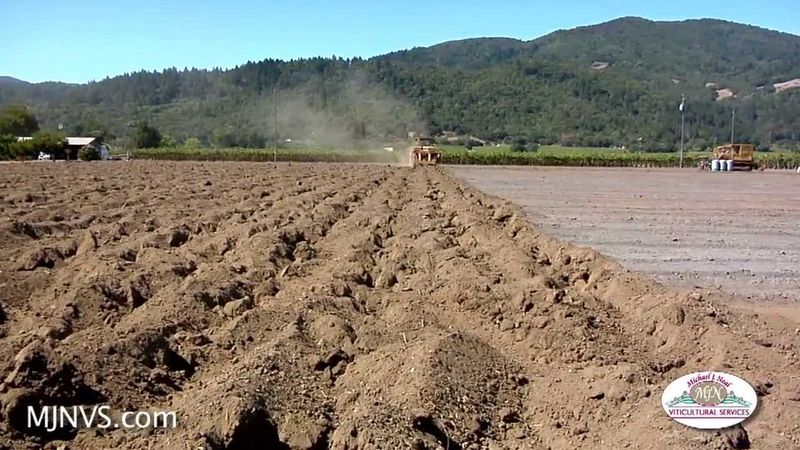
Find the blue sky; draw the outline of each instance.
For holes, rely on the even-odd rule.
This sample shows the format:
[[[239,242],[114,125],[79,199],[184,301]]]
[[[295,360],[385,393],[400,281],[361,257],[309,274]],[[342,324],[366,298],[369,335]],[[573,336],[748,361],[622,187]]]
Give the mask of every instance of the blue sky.
[[[0,74],[37,82],[48,80],[84,82],[141,69],[231,67],[249,60],[319,56],[368,57],[396,50],[470,37],[505,36],[529,40],[556,30],[597,23],[623,16],[640,16],[655,20],[676,20],[711,17],[747,23],[800,35],[800,10],[796,0],[691,0],[576,0],[572,1],[534,0],[451,0],[357,1],[341,0],[297,1],[218,0],[0,0]]]

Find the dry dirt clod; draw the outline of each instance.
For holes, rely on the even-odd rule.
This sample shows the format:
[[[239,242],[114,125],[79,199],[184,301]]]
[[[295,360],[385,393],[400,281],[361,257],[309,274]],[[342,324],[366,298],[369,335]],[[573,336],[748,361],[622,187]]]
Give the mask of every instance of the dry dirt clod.
[[[417,437],[412,440],[411,447],[414,450],[426,450],[427,447],[425,443],[422,439]]]
[[[757,383],[753,383],[753,387],[759,397],[770,395],[771,389],[775,386],[771,381],[767,380]]]
[[[72,334],[72,326],[70,322],[63,318],[53,319],[51,325],[39,327],[35,335],[44,340],[48,339],[61,340]]]
[[[326,436],[329,431],[329,424],[314,420],[301,414],[291,414],[286,417],[281,426],[279,431],[280,441],[284,443],[292,450],[312,450],[319,449],[321,444],[326,440]]]
[[[137,251],[134,249],[130,248],[126,248],[122,250],[121,250],[119,254],[119,256],[122,260],[130,262],[135,262],[137,257]]]
[[[5,384],[12,387],[16,386],[31,370],[35,372],[41,370],[47,363],[50,349],[43,340],[37,339],[31,342],[20,350],[13,358],[13,369],[6,377],[4,381]]]
[[[191,235],[191,230],[185,225],[183,225],[177,229],[172,231],[168,242],[170,247],[179,247],[186,243]]]
[[[772,342],[766,340],[761,338],[757,338],[753,341],[758,345],[768,348],[772,347]]]
[[[489,423],[484,420],[479,416],[474,416],[470,418],[467,424],[467,428],[469,432],[478,437],[483,437],[484,433],[489,426]]]
[[[697,292],[693,292],[687,297],[691,300],[696,301],[698,302],[703,300],[703,296],[701,293]]]
[[[87,254],[97,249],[98,245],[98,241],[96,235],[92,231],[88,230],[84,232],[84,233],[78,246],[77,253],[78,256],[82,256]]]
[[[499,327],[501,331],[505,332],[514,329],[514,321],[510,319],[503,319],[501,322]]]
[[[543,329],[547,327],[550,322],[550,318],[546,316],[538,316],[531,319],[531,326],[538,329]]]
[[[501,223],[505,222],[513,216],[512,212],[502,207],[495,210],[491,218],[496,221]]]
[[[751,448],[751,443],[747,431],[740,425],[738,425],[730,430],[726,430],[723,435],[724,437],[723,449],[730,449],[734,450],[747,449]]]
[[[234,317],[238,316],[242,314],[248,310],[253,308],[255,305],[251,297],[246,295],[244,298],[237,300],[233,300],[226,303],[223,307],[223,314],[228,317]]]
[[[314,370],[321,371],[328,369],[332,371],[341,364],[345,365],[352,361],[352,357],[342,349],[336,349],[328,354],[324,357],[319,359],[314,362]]]
[[[551,304],[557,304],[562,302],[565,297],[566,293],[561,289],[557,289],[555,290],[551,290],[547,295],[546,301]]]
[[[598,391],[591,394],[590,394],[588,398],[594,400],[601,400],[605,398],[605,393],[601,391]]]
[[[37,268],[53,268],[57,263],[65,258],[64,253],[58,249],[50,247],[44,247],[32,251],[22,258],[17,267],[17,270],[24,271],[31,271]]]
[[[129,286],[127,298],[130,305],[134,308],[141,306],[150,299],[151,293],[151,289],[147,278],[143,275],[139,275],[132,280]]]
[[[671,306],[669,313],[669,319],[672,324],[677,325],[681,325],[684,323],[686,316],[684,308],[677,304]]]
[[[589,427],[588,422],[584,421],[578,424],[573,430],[573,435],[579,436],[587,433],[590,431]]]
[[[519,422],[520,419],[518,413],[512,408],[505,407],[500,409],[499,414],[500,420],[505,423],[512,423]]]

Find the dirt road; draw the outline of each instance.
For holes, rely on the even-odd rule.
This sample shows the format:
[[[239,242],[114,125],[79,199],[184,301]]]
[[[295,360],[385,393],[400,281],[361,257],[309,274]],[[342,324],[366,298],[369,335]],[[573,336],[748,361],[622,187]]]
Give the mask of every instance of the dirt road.
[[[580,245],[588,245],[616,259],[629,268],[646,273],[666,283],[715,289],[756,300],[800,301],[800,177],[789,171],[718,173],[665,169],[656,170],[571,168],[493,168],[459,167],[454,170],[460,178],[487,192],[506,198],[522,206],[538,227],[547,233]]]
[[[800,444],[800,379],[797,353],[800,325],[786,315],[737,310],[717,298],[665,289],[587,249],[568,245],[538,234],[518,207],[468,188],[443,171],[375,166],[123,162],[17,166],[0,172],[0,318],[2,369],[0,447],[94,449],[245,449],[256,448],[329,449],[740,448],[797,448]],[[691,371],[728,370],[753,383],[761,395],[758,414],[741,428],[718,433],[690,430],[670,420],[660,408],[661,391],[674,379]],[[147,410],[176,411],[180,425],[174,430],[58,430],[54,433],[25,426],[26,406],[108,404],[116,411]]]

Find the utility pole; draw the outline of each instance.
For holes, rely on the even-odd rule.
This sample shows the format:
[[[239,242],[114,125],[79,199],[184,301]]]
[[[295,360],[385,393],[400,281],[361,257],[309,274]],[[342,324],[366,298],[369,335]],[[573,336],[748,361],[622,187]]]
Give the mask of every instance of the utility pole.
[[[682,100],[680,105],[681,119],[681,135],[680,154],[680,158],[679,167],[682,168],[683,166],[684,156],[685,134],[685,96],[682,95]]]
[[[277,86],[273,86],[273,120],[274,124],[273,147],[273,155],[274,163],[277,163],[278,129],[278,118],[277,95]]]
[[[735,120],[735,109],[733,109],[732,112],[731,132],[731,144],[734,144]]]

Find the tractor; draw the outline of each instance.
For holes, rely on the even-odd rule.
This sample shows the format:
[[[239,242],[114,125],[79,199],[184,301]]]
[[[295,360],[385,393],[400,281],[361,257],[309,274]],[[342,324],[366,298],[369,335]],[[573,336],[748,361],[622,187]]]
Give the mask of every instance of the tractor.
[[[433,166],[437,165],[441,157],[441,153],[435,144],[432,138],[417,137],[413,146],[409,147],[409,159],[412,167],[429,165]]]

